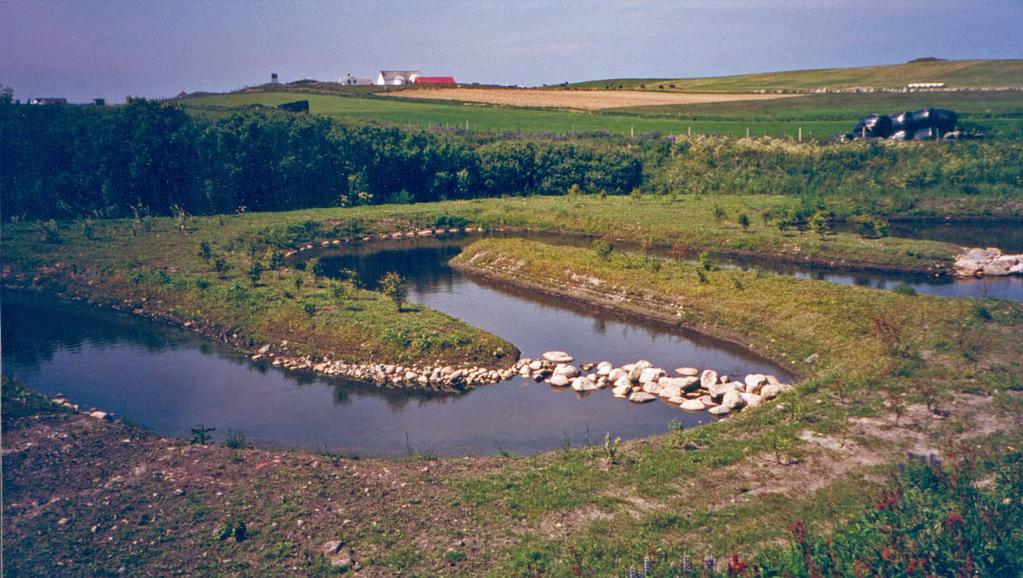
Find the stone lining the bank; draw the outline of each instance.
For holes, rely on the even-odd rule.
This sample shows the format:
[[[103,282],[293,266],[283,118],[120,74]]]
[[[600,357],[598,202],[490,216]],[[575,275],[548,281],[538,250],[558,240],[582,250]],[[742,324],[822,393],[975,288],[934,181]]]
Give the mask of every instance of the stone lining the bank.
[[[574,358],[563,352],[547,352],[538,360],[523,359],[516,364],[521,377],[545,382],[555,387],[569,387],[580,393],[610,388],[614,397],[638,403],[643,403],[661,399],[686,411],[707,411],[714,415],[722,415],[741,410],[745,407],[755,407],[794,387],[769,374],[748,374],[740,381],[711,369],[700,369],[692,367],[681,367],[674,370],[675,376],[643,359],[617,367],[607,361],[583,364],[578,368],[570,363]]]
[[[1023,275],[1023,254],[1007,255],[997,248],[964,248],[964,252],[956,257],[954,268],[955,275],[961,277],[1005,276],[1010,275]]]

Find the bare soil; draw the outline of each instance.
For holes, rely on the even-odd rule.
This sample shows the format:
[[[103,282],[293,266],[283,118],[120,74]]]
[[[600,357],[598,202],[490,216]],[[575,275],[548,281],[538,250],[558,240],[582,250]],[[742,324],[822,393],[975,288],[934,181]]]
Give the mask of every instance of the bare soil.
[[[433,88],[429,89],[408,89],[384,94],[404,98],[473,102],[518,107],[570,109],[588,111],[627,107],[702,104],[709,103],[770,100],[797,97],[801,95],[774,94],[726,93],[663,93],[639,91],[563,90],[503,88]]]

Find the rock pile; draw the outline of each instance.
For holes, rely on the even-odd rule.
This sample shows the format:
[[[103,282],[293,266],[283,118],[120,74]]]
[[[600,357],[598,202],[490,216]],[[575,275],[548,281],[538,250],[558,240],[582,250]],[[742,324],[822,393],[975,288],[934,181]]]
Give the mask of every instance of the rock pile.
[[[595,365],[583,365],[588,373],[569,363],[574,359],[563,352],[546,352],[538,360],[522,359],[514,366],[519,376],[545,382],[556,387],[570,387],[578,393],[610,388],[615,397],[639,403],[660,399],[688,411],[708,411],[715,415],[722,415],[748,407],[754,407],[777,396],[793,386],[781,382],[774,375],[750,374],[740,381],[734,380],[711,369],[698,370],[692,367],[684,367],[674,370],[675,376],[643,359],[617,368],[605,360]]]
[[[999,248],[969,248],[963,253],[957,256],[954,268],[955,275],[963,277],[1001,276],[1017,274],[1023,275],[1023,254],[1009,255],[1004,255]]]

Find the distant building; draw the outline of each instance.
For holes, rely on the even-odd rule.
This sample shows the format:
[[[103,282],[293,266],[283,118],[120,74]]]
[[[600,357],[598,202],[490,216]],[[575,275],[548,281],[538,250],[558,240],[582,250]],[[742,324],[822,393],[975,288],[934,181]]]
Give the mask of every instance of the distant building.
[[[419,76],[414,80],[413,84],[436,85],[453,85],[457,83],[454,78],[450,76],[435,76],[429,77],[423,76]]]
[[[278,74],[275,72],[271,74],[271,84],[277,84],[279,83],[279,79]]]
[[[404,71],[389,71],[383,70],[379,72],[374,84],[382,86],[389,85],[405,85],[414,83],[420,75],[419,71],[408,70]]]
[[[48,98],[32,98],[29,100],[29,104],[37,105],[58,104],[67,104],[67,99],[60,97],[50,97]]]
[[[346,76],[339,79],[337,83],[344,85],[351,86],[374,85],[374,80],[367,78],[357,78],[353,76],[349,72]]]
[[[907,88],[912,89],[930,89],[945,88],[946,84],[942,82],[925,82],[923,83],[911,83],[907,84]]]

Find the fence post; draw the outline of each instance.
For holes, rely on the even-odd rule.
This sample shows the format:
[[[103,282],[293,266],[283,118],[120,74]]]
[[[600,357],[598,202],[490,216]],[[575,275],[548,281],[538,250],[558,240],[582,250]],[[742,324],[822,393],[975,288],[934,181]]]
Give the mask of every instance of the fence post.
[[[798,141],[801,142],[802,142],[803,139],[802,134],[802,127],[799,127],[798,130]]]

